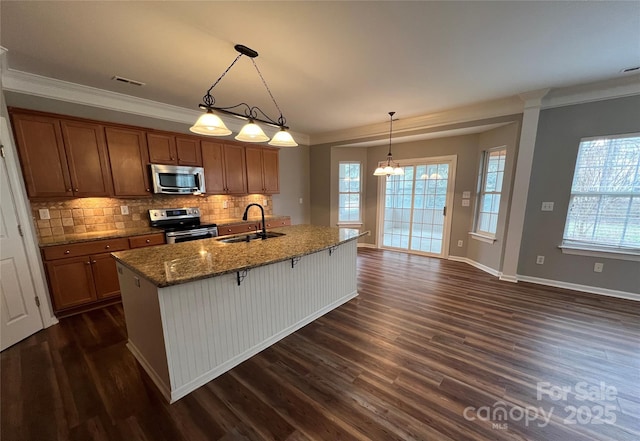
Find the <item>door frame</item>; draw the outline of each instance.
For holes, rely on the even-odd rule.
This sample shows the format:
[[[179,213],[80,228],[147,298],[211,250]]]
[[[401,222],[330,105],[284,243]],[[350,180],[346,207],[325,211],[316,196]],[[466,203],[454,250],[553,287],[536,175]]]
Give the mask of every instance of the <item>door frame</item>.
[[[31,278],[36,294],[40,301],[39,312],[44,328],[57,324],[58,320],[53,313],[52,307],[38,245],[38,241],[30,212],[30,205],[26,195],[26,190],[23,183],[22,174],[19,164],[16,147],[13,140],[13,134],[6,118],[6,107],[2,105],[0,119],[0,142],[4,148],[6,169],[9,182],[10,190],[14,198],[17,218],[22,227],[24,248],[26,253]]]
[[[449,257],[450,238],[451,234],[455,188],[457,164],[457,155],[446,155],[444,156],[437,156],[405,159],[393,161],[402,166],[417,165],[421,162],[445,162],[449,163],[449,184],[447,190],[446,200],[447,214],[445,217],[443,236],[443,251],[441,255],[437,257],[445,259]],[[375,246],[377,248],[382,248],[383,223],[384,213],[384,201],[383,194],[387,195],[385,191],[386,178],[379,177],[378,181],[377,202],[377,212]],[[436,257],[432,255],[410,250],[398,250],[398,251],[421,255],[427,255],[431,257]],[[385,161],[378,163],[386,163]]]

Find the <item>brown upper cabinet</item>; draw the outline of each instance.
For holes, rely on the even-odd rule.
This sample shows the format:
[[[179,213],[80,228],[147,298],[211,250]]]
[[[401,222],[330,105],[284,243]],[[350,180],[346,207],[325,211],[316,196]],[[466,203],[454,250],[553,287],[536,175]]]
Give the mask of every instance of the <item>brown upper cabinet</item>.
[[[110,196],[111,192],[110,174],[106,154],[106,147],[103,126],[96,124],[55,118],[34,114],[12,113],[12,119],[28,195],[31,198]]]
[[[205,175],[206,194],[247,194],[247,175],[245,159],[245,147],[240,145],[226,144],[202,140],[201,142],[202,152],[202,159]]]
[[[202,166],[202,159],[199,139],[186,136],[174,136],[173,134],[156,132],[147,132],[147,140],[149,155],[149,162],[157,164],[163,164],[193,166]]]
[[[148,170],[148,154],[144,131],[117,127],[105,127],[108,153],[112,174],[113,181],[114,195],[126,197],[145,196],[151,196],[151,191]]]
[[[261,147],[255,146],[247,146],[245,149],[246,154],[247,174],[247,184],[249,193],[257,193],[270,194],[279,193],[279,157],[278,159],[279,150],[274,148]]]

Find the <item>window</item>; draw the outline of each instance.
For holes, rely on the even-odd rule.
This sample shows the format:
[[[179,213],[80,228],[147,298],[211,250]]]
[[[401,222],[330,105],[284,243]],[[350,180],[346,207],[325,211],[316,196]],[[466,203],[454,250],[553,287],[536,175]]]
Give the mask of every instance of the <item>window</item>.
[[[475,233],[484,236],[495,237],[497,226],[505,166],[506,154],[506,148],[500,147],[483,152],[479,185],[477,211],[475,227]]]
[[[339,196],[338,219],[339,223],[361,223],[361,176],[361,164],[358,162],[339,162]]]
[[[582,139],[579,146],[563,240],[563,246],[614,249],[614,251],[640,251],[640,133],[635,134]]]

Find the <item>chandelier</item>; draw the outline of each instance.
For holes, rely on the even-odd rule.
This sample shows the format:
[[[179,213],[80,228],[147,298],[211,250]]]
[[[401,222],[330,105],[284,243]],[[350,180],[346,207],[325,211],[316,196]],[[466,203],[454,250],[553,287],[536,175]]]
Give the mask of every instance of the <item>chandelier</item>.
[[[233,47],[239,54],[231,64],[212,85],[207,91],[199,108],[206,111],[189,130],[195,133],[208,136],[226,136],[232,133],[216,113],[231,115],[248,121],[235,138],[237,140],[247,142],[265,142],[269,140],[268,144],[279,147],[294,147],[298,145],[288,131],[289,127],[286,124],[286,120],[261,73],[254,59],[259,53],[243,45],[238,44]],[[215,99],[211,94],[212,90],[243,55],[250,58],[270,97],[279,113],[279,117],[273,119],[266,114],[257,106],[251,106],[243,102],[234,106],[222,107],[215,105]],[[280,129],[271,140],[256,122],[260,122]]]
[[[374,172],[374,176],[383,176],[400,175],[404,175],[404,170],[400,167],[398,163],[393,162],[393,159],[391,151],[392,127],[393,120],[393,116],[396,112],[389,112],[390,119],[389,140],[389,151],[387,157],[386,166],[379,166]]]

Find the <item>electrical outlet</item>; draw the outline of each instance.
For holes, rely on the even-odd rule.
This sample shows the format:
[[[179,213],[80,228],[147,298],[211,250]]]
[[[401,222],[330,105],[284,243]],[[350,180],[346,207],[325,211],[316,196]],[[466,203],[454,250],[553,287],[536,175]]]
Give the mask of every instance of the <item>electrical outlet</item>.
[[[228,209],[228,202],[229,201],[225,200],[223,202],[223,209]]]
[[[536,259],[536,264],[541,265],[543,265],[545,260],[545,256],[541,255],[538,255]]]
[[[463,199],[462,202],[462,206],[465,207],[469,207],[470,205],[470,200],[468,199]]]
[[[268,199],[263,199],[263,206],[267,206],[268,204]]]
[[[594,264],[594,272],[598,272],[599,273],[603,272],[603,270],[604,264],[598,262]]]
[[[39,209],[39,213],[40,219],[44,219],[45,220],[50,219],[50,215],[49,210],[45,208],[46,209]]]
[[[120,206],[121,214],[123,215],[127,215],[129,214],[129,210],[128,206],[124,205],[122,206]]]
[[[303,198],[301,198],[303,197],[299,198],[299,204],[303,204]]]
[[[541,211],[553,211],[554,207],[554,202],[542,202]]]
[[[471,192],[469,191],[463,191],[462,196],[465,200],[466,199],[470,198],[471,194]]]
[[[458,240],[457,245],[459,247],[463,247],[463,240]]]

